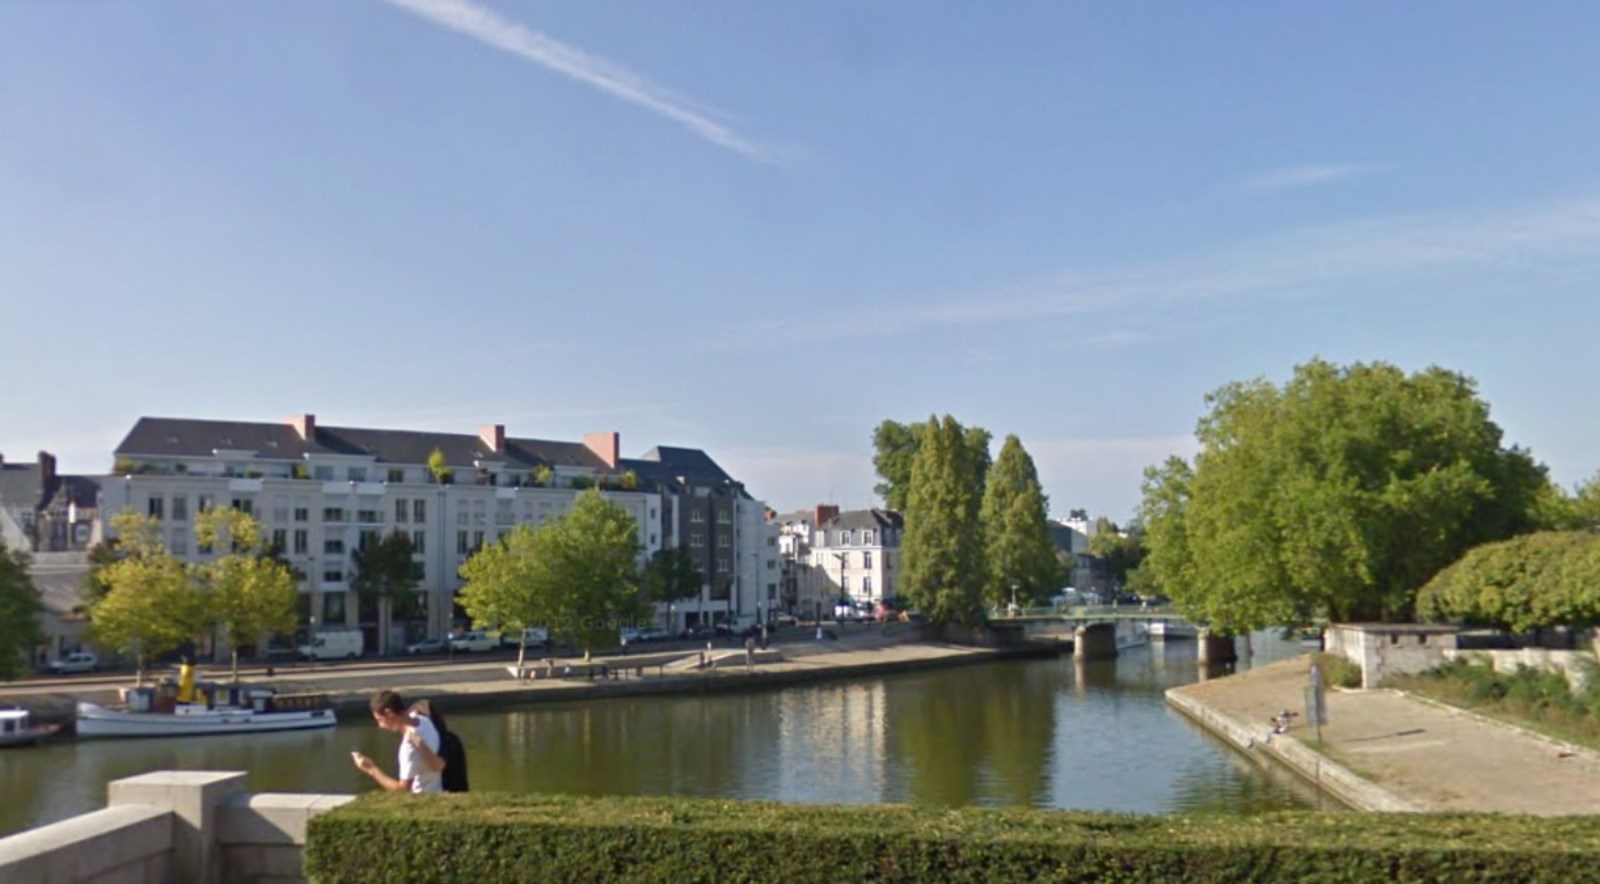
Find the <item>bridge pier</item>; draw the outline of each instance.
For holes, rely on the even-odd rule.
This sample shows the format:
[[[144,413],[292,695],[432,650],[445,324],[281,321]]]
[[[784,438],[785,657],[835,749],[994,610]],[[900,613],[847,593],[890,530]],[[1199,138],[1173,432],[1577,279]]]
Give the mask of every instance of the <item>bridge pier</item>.
[[[1078,626],[1074,632],[1074,658],[1082,660],[1113,658],[1117,656],[1116,623],[1101,622]]]
[[[1210,629],[1201,629],[1197,641],[1197,659],[1199,664],[1206,665],[1237,662],[1237,654],[1232,636],[1214,634]]]

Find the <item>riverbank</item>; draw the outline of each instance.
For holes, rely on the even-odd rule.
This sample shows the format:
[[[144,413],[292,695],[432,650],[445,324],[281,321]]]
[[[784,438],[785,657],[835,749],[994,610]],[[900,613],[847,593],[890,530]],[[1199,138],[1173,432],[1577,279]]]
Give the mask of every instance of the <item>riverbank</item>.
[[[1043,643],[1007,648],[988,648],[920,640],[915,635],[866,632],[825,641],[793,642],[759,653],[759,663],[747,671],[741,650],[718,648],[711,653],[718,661],[714,668],[697,668],[698,652],[667,652],[595,657],[587,662],[572,657],[552,660],[555,673],[573,673],[563,678],[516,680],[510,675],[506,661],[350,671],[323,669],[279,670],[270,678],[250,678],[285,693],[325,693],[341,718],[366,716],[371,694],[384,689],[396,690],[409,700],[429,699],[448,709],[474,709],[652,695],[673,695],[773,689],[812,683],[978,664],[998,660],[1056,656],[1071,644]],[[76,701],[115,702],[116,690],[99,687],[80,691],[0,697],[31,709],[39,722],[67,722],[73,719]],[[206,668],[201,677],[226,678],[219,668]],[[542,668],[542,659],[530,657],[526,666]]]
[[[1427,702],[1393,690],[1330,691],[1327,696],[1328,718],[1318,743],[1315,728],[1303,719],[1310,655],[1222,678],[1166,691],[1167,702],[1246,753],[1284,765],[1356,809],[1376,811],[1489,812],[1547,815],[1600,814],[1600,753],[1558,745],[1538,735],[1455,708]],[[1275,734],[1270,719],[1286,708],[1302,714],[1286,734]]]

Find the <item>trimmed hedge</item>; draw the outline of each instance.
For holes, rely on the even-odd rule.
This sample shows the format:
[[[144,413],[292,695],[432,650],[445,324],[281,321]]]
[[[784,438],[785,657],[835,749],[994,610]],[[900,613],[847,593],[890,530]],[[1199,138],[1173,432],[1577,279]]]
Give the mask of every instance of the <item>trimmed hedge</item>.
[[[368,795],[309,821],[306,872],[320,884],[465,881],[684,882],[1005,881],[1185,882],[1548,881],[1594,880],[1600,865],[1600,818],[1551,818],[1475,815],[1380,815],[1292,812],[1251,816],[1146,816],[1014,809],[943,809],[900,806],[816,806],[703,799],[474,794],[417,796],[399,793]]]

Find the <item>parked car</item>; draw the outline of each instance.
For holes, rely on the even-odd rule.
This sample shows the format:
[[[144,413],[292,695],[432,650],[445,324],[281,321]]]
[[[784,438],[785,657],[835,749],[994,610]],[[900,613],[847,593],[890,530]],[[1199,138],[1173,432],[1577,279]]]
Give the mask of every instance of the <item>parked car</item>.
[[[711,626],[704,624],[697,624],[699,625],[688,626],[679,632],[679,639],[701,640],[715,637],[715,630]]]
[[[623,644],[631,644],[639,642],[642,630],[632,627],[622,627],[619,634],[620,639]]]
[[[669,632],[665,629],[657,627],[650,627],[640,631],[638,640],[643,642],[654,641],[663,641],[667,640],[671,637]]]
[[[799,625],[799,619],[795,615],[787,613],[779,613],[773,617],[773,625],[776,627],[793,627]]]
[[[501,635],[501,642],[506,647],[515,648],[525,644],[529,647],[537,647],[546,645],[550,643],[550,636],[547,629],[540,627],[528,627],[520,632],[506,632]]]
[[[451,648],[457,653],[486,652],[494,650],[498,644],[497,640],[484,631],[470,631],[450,639]]]
[[[444,638],[426,638],[408,645],[404,649],[404,654],[414,656],[443,654],[449,650],[449,644]]]
[[[49,663],[46,669],[54,674],[60,674],[92,672],[98,668],[98,659],[93,653],[78,651],[67,655]]]
[[[365,653],[364,634],[358,629],[324,630],[311,636],[309,642],[298,647],[298,655],[304,660],[356,659]]]

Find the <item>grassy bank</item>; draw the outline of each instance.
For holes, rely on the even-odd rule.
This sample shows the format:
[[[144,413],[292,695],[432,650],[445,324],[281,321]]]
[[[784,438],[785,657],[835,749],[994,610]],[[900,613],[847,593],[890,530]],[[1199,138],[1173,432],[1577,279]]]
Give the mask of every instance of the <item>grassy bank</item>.
[[[1600,680],[1592,670],[1581,691],[1571,691],[1564,676],[1557,672],[1521,667],[1513,672],[1495,672],[1486,664],[1459,660],[1425,674],[1392,678],[1386,685],[1465,709],[1557,739],[1600,751]]]

